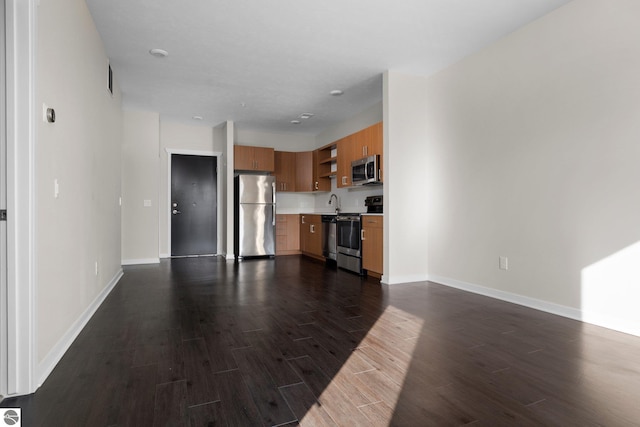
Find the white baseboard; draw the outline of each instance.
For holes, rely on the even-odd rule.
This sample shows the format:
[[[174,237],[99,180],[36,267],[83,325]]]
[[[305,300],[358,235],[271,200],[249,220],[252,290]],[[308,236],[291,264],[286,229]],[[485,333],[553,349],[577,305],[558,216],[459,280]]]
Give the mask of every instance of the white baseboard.
[[[169,258],[171,257],[171,255],[166,253],[161,253],[159,257],[162,259]]]
[[[160,258],[148,258],[146,259],[124,259],[121,261],[121,265],[131,265],[150,264],[156,264],[160,263]]]
[[[227,261],[234,261],[235,259],[235,255],[233,254],[225,254],[227,255],[223,255]]]
[[[417,282],[423,282],[429,280],[429,276],[425,274],[414,275],[392,276],[382,274],[381,283],[388,285],[404,284],[408,283]]]
[[[618,318],[614,316],[586,311],[553,303],[546,301],[494,289],[449,278],[433,275],[429,275],[429,281],[505,301],[557,315],[614,330],[636,336],[640,336],[640,323]]]
[[[558,315],[576,320],[583,320],[583,316],[581,310],[525,296],[482,286],[444,277],[433,275],[429,275],[428,280],[436,283],[501,300],[539,310]]]
[[[82,314],[72,325],[57,343],[49,352],[46,356],[38,365],[38,375],[37,373],[38,382],[37,387],[40,387],[52,371],[76,338],[102,303],[113,289],[123,275],[123,270],[120,268],[107,285],[98,295]]]

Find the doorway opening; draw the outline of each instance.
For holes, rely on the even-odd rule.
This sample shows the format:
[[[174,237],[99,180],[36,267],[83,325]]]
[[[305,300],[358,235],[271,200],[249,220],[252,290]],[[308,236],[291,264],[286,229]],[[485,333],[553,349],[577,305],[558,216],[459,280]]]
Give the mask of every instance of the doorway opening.
[[[171,257],[192,256],[211,256],[218,254],[218,234],[219,202],[218,179],[218,157],[214,154],[188,154],[176,152],[171,152],[169,158],[170,179],[169,210],[169,248]]]

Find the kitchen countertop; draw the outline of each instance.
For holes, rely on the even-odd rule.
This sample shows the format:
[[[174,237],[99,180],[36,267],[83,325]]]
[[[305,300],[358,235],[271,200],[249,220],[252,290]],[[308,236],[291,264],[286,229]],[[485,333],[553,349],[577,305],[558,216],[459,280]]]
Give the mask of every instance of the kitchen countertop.
[[[337,215],[334,211],[329,212],[324,212],[302,211],[294,209],[283,209],[278,211],[277,209],[276,214],[288,214],[311,215]],[[344,212],[340,212],[341,214],[346,213],[358,213],[362,215],[366,215],[383,216],[383,213],[374,213],[360,212],[346,211]]]

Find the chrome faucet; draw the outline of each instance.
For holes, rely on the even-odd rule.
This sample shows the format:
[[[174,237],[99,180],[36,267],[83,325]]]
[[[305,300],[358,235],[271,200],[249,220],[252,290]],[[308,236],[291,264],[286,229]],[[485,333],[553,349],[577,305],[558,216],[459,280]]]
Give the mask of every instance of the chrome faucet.
[[[328,204],[331,205],[332,203],[332,201],[335,197],[335,212],[338,213],[339,213],[340,209],[338,196],[333,193],[330,196],[330,198]]]

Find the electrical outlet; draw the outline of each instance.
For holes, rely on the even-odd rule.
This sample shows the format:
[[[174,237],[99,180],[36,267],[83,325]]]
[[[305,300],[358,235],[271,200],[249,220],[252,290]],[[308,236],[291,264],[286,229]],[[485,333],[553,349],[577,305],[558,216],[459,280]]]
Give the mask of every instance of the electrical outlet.
[[[58,198],[59,196],[59,184],[57,179],[54,179],[54,198]]]
[[[499,259],[499,269],[504,270],[508,270],[508,258],[504,256],[500,256]]]
[[[149,199],[145,199],[143,202],[144,207],[151,207],[152,205],[152,201]]]

